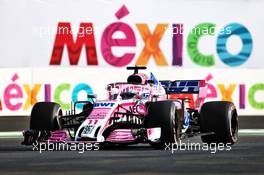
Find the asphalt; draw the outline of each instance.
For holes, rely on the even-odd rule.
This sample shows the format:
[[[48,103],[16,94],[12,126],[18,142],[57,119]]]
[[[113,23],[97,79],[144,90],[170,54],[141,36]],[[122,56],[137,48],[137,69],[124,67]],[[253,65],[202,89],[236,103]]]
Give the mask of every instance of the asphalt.
[[[199,174],[207,175],[226,174],[263,174],[264,170],[263,161],[264,163],[264,135],[240,135],[238,143],[233,146],[230,150],[217,151],[214,153],[213,149],[205,151],[189,150],[176,150],[172,152],[172,150],[157,150],[153,149],[147,145],[134,145],[126,147],[113,147],[103,149],[96,151],[84,151],[82,154],[77,151],[45,151],[33,150],[33,147],[19,145],[23,138],[0,138],[0,174],[16,175],[19,174],[50,174],[57,175],[61,174],[65,175],[82,174],[106,174],[125,175],[136,174],[138,175],[149,174],[153,175],[158,174]],[[186,140],[185,143],[202,143],[198,137],[190,140]]]
[[[174,146],[175,150],[170,149],[162,150],[156,150],[152,148],[147,144],[133,145],[125,147],[111,147],[101,148],[96,151],[83,150],[82,147],[76,152],[74,147],[67,151],[61,151],[41,150],[34,147],[21,145],[22,139],[21,132],[9,132],[12,131],[21,131],[28,128],[29,120],[29,116],[20,116],[4,117],[0,116],[0,175],[5,174],[11,175],[26,174],[40,174],[66,175],[81,174],[104,174],[127,175],[137,174],[138,175],[149,174],[153,175],[160,174],[198,174],[209,175],[226,174],[230,175],[235,174],[257,174],[262,175],[264,171],[264,116],[239,116],[239,126],[240,130],[239,141],[229,150],[225,146],[223,151],[218,150],[214,147],[205,148],[198,151],[195,146],[189,146],[186,151],[184,145],[178,148]],[[183,141],[186,144],[196,143],[202,145],[201,138],[198,137]]]

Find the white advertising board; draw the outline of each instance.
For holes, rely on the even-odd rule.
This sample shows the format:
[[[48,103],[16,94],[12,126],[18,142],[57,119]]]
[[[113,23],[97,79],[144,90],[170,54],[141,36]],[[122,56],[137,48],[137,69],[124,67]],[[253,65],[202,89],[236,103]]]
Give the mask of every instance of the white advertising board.
[[[38,101],[54,101],[60,103],[65,110],[70,108],[70,101],[85,100],[87,93],[94,93],[98,95],[98,99],[106,99],[106,84],[116,82],[125,82],[127,77],[131,72],[124,69],[98,68],[93,68],[81,68],[77,69],[71,68],[52,68],[8,69],[0,69],[0,116],[7,115],[29,115],[33,104]],[[264,81],[263,76],[257,76],[264,74],[263,70],[236,69],[232,70],[228,69],[184,69],[162,68],[149,69],[147,74],[152,72],[158,80],[201,79],[205,79],[209,82],[208,97],[207,101],[218,100],[226,100],[234,102],[238,110],[239,115],[264,115]]]

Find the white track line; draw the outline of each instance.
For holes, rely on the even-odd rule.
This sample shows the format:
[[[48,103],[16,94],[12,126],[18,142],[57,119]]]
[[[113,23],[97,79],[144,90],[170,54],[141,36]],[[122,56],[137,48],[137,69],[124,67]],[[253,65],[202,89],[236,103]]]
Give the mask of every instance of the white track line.
[[[23,136],[22,131],[9,131],[5,132],[0,132],[0,138],[22,138]]]
[[[264,129],[240,129],[239,131],[239,135],[264,135]]]

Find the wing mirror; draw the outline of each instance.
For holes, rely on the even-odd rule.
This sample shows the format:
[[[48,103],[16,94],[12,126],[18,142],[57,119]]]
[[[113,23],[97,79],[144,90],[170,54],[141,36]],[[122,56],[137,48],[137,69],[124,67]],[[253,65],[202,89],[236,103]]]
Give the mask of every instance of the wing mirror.
[[[87,98],[97,98],[97,95],[95,94],[87,94]]]

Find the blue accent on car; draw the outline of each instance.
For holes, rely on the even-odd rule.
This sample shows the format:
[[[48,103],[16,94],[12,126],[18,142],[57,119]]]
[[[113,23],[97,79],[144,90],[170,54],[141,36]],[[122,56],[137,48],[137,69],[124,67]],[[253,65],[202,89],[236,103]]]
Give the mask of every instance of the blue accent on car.
[[[160,81],[161,84],[168,94],[173,93],[199,93],[199,80],[179,80],[177,81]]]
[[[158,85],[159,82],[158,81],[155,77],[153,73],[151,71],[150,75],[150,79],[153,80],[154,85]]]
[[[190,115],[189,112],[186,112],[185,115],[184,124],[187,129],[189,126],[190,119]]]

